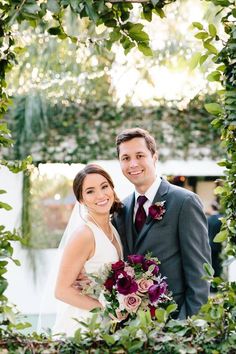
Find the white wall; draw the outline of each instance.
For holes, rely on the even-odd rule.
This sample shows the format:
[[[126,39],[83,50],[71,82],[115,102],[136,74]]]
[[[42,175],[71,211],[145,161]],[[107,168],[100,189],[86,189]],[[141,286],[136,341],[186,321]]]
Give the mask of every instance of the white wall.
[[[1,165],[0,170],[0,189],[8,192],[4,194],[0,194],[0,200],[12,206],[12,210],[8,211],[4,209],[0,209],[0,225],[5,225],[7,230],[13,230],[14,228],[18,228],[21,224],[22,197],[22,188],[23,174],[22,172],[15,174],[11,172],[5,167]]]

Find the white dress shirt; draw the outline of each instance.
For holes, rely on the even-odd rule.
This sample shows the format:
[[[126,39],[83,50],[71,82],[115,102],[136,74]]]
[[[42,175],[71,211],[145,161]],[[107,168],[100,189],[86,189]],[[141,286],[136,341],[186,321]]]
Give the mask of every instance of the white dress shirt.
[[[145,194],[141,194],[145,196],[147,197],[147,201],[145,202],[143,206],[147,216],[148,214],[148,210],[150,206],[151,206],[158,189],[159,189],[161,182],[162,181],[160,176],[157,176],[154,182],[153,183],[145,193]],[[135,189],[135,196],[134,215],[134,219],[135,221],[135,217],[139,204],[138,206],[137,198],[141,195],[140,193],[138,193]]]

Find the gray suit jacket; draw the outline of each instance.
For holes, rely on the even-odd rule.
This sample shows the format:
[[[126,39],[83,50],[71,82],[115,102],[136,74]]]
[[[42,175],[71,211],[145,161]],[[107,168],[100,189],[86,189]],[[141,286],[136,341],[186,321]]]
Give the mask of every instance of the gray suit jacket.
[[[161,220],[155,220],[149,215],[147,216],[146,223],[138,236],[133,224],[134,192],[123,201],[124,206],[119,214],[114,215],[114,224],[120,235],[123,245],[125,258],[130,254],[145,254],[150,251],[154,257],[158,257],[161,263],[160,270],[163,276],[166,276],[169,288],[172,292],[175,300],[177,302],[179,311],[178,318],[183,319],[196,313],[199,309],[207,300],[209,293],[209,284],[200,278],[204,275],[203,267],[203,263],[211,263],[210,247],[209,245],[206,218],[203,212],[201,203],[197,195],[185,189],[172,185],[163,179],[154,199],[153,204],[158,201],[166,201],[165,206],[166,212]]]

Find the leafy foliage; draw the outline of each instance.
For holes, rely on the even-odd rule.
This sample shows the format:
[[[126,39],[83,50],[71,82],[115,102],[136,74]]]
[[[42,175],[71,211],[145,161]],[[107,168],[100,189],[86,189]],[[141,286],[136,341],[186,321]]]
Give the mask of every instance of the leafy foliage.
[[[225,88],[219,92],[219,102],[210,103],[205,105],[207,111],[216,117],[212,122],[213,126],[221,131],[221,138],[224,142],[227,152],[227,157],[218,164],[226,168],[226,178],[222,180],[223,186],[215,191],[220,197],[222,206],[225,211],[225,215],[222,221],[222,231],[215,237],[215,242],[223,242],[227,240],[228,244],[225,251],[227,255],[236,256],[236,181],[235,177],[236,169],[236,64],[236,53],[235,49],[236,45],[236,32],[235,19],[236,15],[235,8],[235,1],[227,1],[214,0],[214,4],[222,7],[218,14],[222,13],[221,22],[228,40],[220,39],[219,35],[214,24],[210,23],[207,29],[203,28],[203,24],[193,23],[194,27],[201,31],[194,36],[201,40],[206,52],[198,59],[201,66],[205,60],[210,57],[214,64],[215,68],[206,78],[210,81],[217,81]],[[220,50],[217,49],[217,44],[220,40],[224,47]]]
[[[40,94],[16,97],[8,116],[9,125],[15,142],[14,148],[5,152],[8,157],[19,159],[30,153],[33,157],[35,163],[50,161],[55,162],[80,162],[84,163],[97,159],[114,159],[116,155],[114,141],[118,132],[127,127],[140,126],[152,132],[159,144],[160,159],[172,158],[176,157],[185,159],[189,157],[200,158],[206,156],[210,156],[214,159],[221,157],[224,150],[219,144],[220,135],[214,127],[209,133],[209,125],[213,117],[204,111],[204,102],[209,102],[211,97],[204,98],[198,97],[191,101],[185,109],[179,109],[175,103],[171,106],[164,101],[159,103],[158,107],[138,107],[126,106],[118,107],[114,104],[104,101],[97,102],[89,99],[80,104],[67,100],[65,104],[59,103],[53,103],[47,100]],[[45,115],[48,119],[45,125]],[[27,105],[30,100],[30,107]]]

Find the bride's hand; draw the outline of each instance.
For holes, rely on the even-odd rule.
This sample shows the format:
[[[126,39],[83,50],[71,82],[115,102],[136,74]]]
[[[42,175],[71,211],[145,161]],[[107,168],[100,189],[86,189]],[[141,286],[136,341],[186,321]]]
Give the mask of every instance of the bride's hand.
[[[91,283],[91,281],[86,274],[84,267],[77,277],[74,283],[73,282],[73,287],[80,291],[84,291]]]

